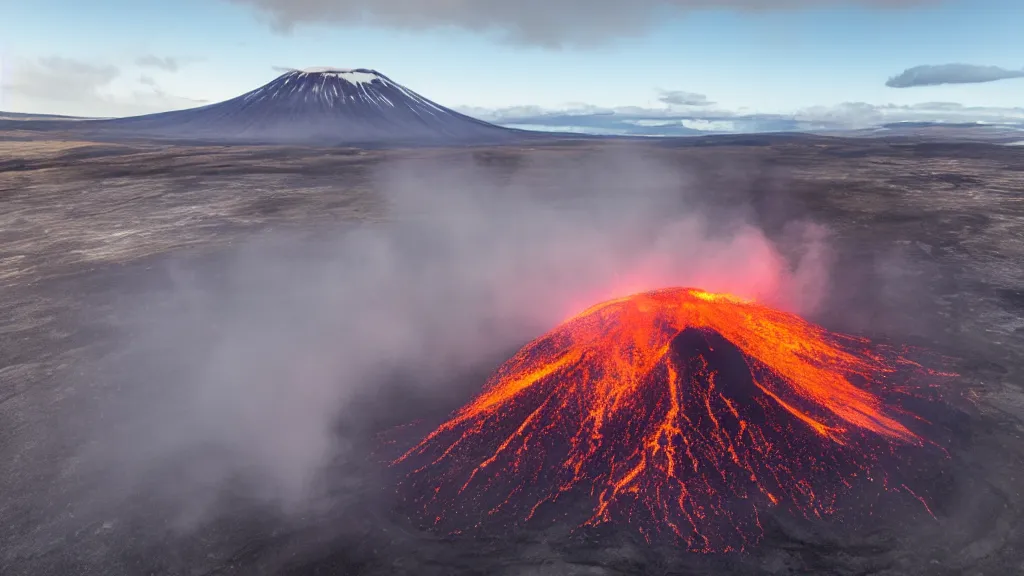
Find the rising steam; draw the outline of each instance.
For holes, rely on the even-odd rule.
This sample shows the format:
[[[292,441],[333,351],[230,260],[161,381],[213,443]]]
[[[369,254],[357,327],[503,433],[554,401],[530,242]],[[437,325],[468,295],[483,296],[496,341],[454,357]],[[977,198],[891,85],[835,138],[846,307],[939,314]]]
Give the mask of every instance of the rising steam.
[[[182,504],[175,509],[187,519],[206,518],[227,486],[240,482],[265,502],[301,510],[318,488],[318,473],[327,462],[345,457],[355,440],[338,434],[339,424],[367,418],[347,408],[355,397],[377,393],[389,374],[415,374],[406,385],[430,387],[428,393],[446,394],[450,376],[498,358],[556,325],[571,313],[602,299],[663,286],[692,286],[754,298],[791,311],[810,313],[826,286],[828,258],[823,229],[796,222],[782,251],[748,220],[743,207],[710,218],[699,199],[706,195],[684,172],[657,160],[604,152],[593,157],[567,156],[491,170],[462,159],[393,161],[378,168],[372,184],[386,202],[385,222],[344,225],[325,233],[278,232],[255,238],[215,263],[173,265],[166,289],[145,293],[118,310],[132,346],[108,360],[109,377],[120,384],[119,402],[105,406],[88,458],[101,463],[108,488],[119,493],[158,492]]]

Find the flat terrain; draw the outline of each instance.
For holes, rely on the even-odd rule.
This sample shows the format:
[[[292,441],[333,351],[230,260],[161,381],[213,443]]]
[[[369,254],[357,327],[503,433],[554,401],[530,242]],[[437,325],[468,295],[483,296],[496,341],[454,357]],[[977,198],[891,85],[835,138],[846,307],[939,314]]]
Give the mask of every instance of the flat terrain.
[[[1024,146],[801,137],[635,143],[555,142],[534,147],[380,150],[97,143],[40,140],[27,133],[0,138],[0,501],[0,574],[215,574],[300,573],[445,574],[454,573],[553,574],[702,573],[719,566],[724,574],[1024,574]],[[473,543],[428,537],[376,517],[385,506],[370,505],[359,458],[336,457],[333,440],[309,456],[308,406],[343,405],[361,417],[347,441],[351,455],[353,439],[410,418],[435,418],[469,398],[480,378],[435,394],[420,388],[410,396],[362,393],[340,400],[328,387],[266,393],[257,410],[230,395],[250,393],[244,386],[186,403],[168,390],[195,366],[237,369],[207,358],[211,330],[240,336],[261,357],[332,357],[333,338],[351,337],[356,310],[323,310],[344,320],[319,324],[317,309],[333,278],[363,296],[381,295],[423,314],[434,302],[464,299],[424,288],[424,279],[457,273],[427,258],[404,288],[421,290],[421,300],[398,298],[402,257],[358,269],[358,253],[335,258],[340,230],[373,229],[395,219],[387,189],[424,183],[416,205],[430,212],[432,192],[460,185],[511,194],[522,189],[549,201],[586,205],[591,188],[628,196],[648,187],[680,195],[679,213],[701,212],[708,236],[728,235],[730,218],[739,214],[773,240],[784,243],[793,221],[812,221],[827,230],[829,284],[811,318],[833,329],[924,346],[954,358],[958,378],[952,393],[974,405],[976,423],[953,459],[964,471],[953,500],[941,505],[930,529],[845,546],[806,534],[739,559],[689,561],[628,546],[589,548],[536,535]],[[203,466],[161,459],[171,438],[202,445],[204,429],[239,450],[206,454]],[[328,485],[310,506],[304,477],[289,474],[324,459],[352,484]],[[383,321],[370,318],[346,347],[387,340],[403,314],[392,310]],[[463,359],[457,370],[486,373],[514,339],[493,348],[479,347],[481,362]],[[275,479],[251,493],[226,490],[246,470]],[[586,171],[610,156],[626,167],[595,183]],[[191,420],[195,408],[230,412],[225,431],[214,417]],[[504,273],[492,255],[472,282]],[[268,364],[239,377],[244,381],[288,368]],[[414,371],[418,379],[444,378],[443,366]],[[450,343],[425,315],[438,351]],[[277,301],[278,286],[309,307]],[[502,292],[503,303],[519,302],[522,294]],[[274,251],[272,271],[263,262],[264,250]],[[397,339],[397,347],[421,347],[421,343]],[[510,238],[532,237],[518,229]]]

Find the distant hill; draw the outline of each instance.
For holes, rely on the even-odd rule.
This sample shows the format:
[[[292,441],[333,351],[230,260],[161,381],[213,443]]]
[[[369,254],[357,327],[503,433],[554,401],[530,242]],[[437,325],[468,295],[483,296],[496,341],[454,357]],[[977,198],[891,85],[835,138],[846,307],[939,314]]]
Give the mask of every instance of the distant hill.
[[[97,137],[138,137],[249,143],[325,144],[375,144],[420,143],[434,144],[495,143],[533,137],[551,137],[543,134],[501,127],[462,114],[431,101],[374,70],[361,69],[314,68],[286,72],[264,86],[226,101],[195,108],[125,118],[87,119],[75,123],[73,130]],[[4,127],[40,130],[68,130],[68,123],[57,125],[42,115],[19,115]]]

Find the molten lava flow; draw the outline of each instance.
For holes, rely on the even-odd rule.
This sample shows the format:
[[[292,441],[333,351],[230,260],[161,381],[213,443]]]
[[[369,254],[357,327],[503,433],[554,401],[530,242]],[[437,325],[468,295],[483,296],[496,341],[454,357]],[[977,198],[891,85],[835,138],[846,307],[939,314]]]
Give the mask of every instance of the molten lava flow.
[[[667,529],[694,550],[715,551],[741,548],[759,538],[763,509],[783,506],[809,518],[831,514],[842,492],[857,482],[882,483],[885,490],[899,490],[900,482],[887,476],[879,464],[899,446],[923,445],[923,439],[899,420],[902,414],[869,389],[883,388],[887,377],[909,361],[872,351],[865,339],[833,334],[794,315],[726,295],[672,287],[613,300],[589,308],[523,348],[491,377],[481,394],[395,462],[417,462],[410,478],[430,495],[418,503],[434,523],[473,528],[498,517],[518,522],[572,520],[573,503],[586,503],[580,524],[597,525],[617,518],[637,525],[646,533]]]

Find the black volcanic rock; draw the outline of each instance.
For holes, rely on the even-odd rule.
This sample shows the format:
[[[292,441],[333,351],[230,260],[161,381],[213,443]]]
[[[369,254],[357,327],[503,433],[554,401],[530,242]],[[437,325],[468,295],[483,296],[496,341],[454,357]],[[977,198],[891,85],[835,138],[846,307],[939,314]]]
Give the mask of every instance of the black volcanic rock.
[[[203,140],[273,143],[363,144],[410,143],[476,143],[499,142],[525,137],[533,133],[500,127],[469,117],[437,104],[398,84],[376,71],[368,69],[317,68],[289,71],[264,86],[230,100],[197,108],[132,117],[89,121],[87,128],[109,133]]]

